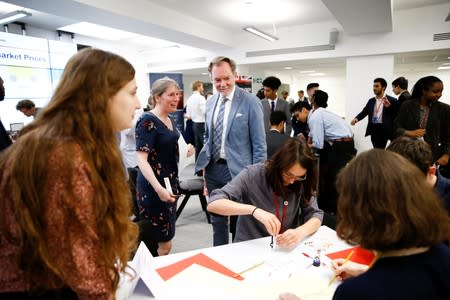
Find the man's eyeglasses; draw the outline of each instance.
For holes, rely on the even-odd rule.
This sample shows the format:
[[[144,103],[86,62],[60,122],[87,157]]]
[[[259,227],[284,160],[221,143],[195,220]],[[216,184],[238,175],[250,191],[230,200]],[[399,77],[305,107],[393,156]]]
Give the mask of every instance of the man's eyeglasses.
[[[307,175],[306,173],[302,176],[298,176],[294,175],[289,172],[285,172],[281,174],[284,175],[282,176],[289,180],[293,180],[292,179],[296,181],[303,181],[307,179]]]

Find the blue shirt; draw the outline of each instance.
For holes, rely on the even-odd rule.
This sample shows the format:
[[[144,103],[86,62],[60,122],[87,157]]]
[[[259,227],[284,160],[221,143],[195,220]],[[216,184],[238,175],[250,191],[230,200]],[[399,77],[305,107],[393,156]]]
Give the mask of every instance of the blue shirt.
[[[311,112],[308,119],[308,125],[310,130],[309,135],[312,139],[313,147],[317,149],[323,149],[325,141],[330,142],[336,139],[349,137],[353,137],[353,133],[351,129],[349,124],[342,118],[336,114],[326,110],[320,107]]]

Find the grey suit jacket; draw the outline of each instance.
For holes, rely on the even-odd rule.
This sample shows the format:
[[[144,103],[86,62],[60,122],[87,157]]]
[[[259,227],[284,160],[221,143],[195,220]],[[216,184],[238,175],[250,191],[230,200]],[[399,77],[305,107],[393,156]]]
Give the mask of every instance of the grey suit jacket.
[[[286,118],[286,126],[284,134],[288,136],[290,136],[292,128],[291,121],[290,105],[289,104],[286,100],[278,98],[276,103],[275,110],[277,111],[281,111],[285,112]],[[263,108],[264,116],[264,124],[266,133],[269,132],[270,128],[270,119],[271,109],[269,101],[266,97],[261,102]]]
[[[236,86],[228,118],[225,136],[225,153],[228,167],[232,177],[236,176],[243,168],[249,165],[266,161],[266,139],[263,121],[263,113],[260,101],[255,95],[249,93]],[[195,170],[197,172],[206,167],[209,163],[211,158],[213,121],[214,110],[221,95],[216,94],[206,102],[205,134],[205,143],[197,158]]]

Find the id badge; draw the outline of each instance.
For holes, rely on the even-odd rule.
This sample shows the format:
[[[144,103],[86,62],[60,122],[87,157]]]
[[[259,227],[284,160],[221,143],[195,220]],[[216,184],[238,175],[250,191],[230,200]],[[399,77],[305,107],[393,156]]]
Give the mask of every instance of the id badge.
[[[372,121],[372,123],[379,123],[379,119],[378,116],[373,116]]]

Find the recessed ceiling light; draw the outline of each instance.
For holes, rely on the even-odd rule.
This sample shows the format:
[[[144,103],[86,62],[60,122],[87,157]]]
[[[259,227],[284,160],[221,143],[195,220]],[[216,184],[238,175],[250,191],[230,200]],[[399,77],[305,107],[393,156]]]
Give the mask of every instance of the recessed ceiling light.
[[[304,71],[300,71],[300,73],[305,74],[309,73],[313,73],[316,71],[314,70],[302,70]]]
[[[257,36],[272,42],[279,39],[279,38],[275,36],[260,30],[252,26],[246,26],[242,29]]]
[[[290,67],[288,66],[283,68],[286,70],[292,70],[293,68],[294,67]]]
[[[310,73],[309,76],[324,76],[325,74],[326,73],[317,72],[315,73]]]
[[[436,69],[440,70],[450,70],[450,66],[441,66]]]

